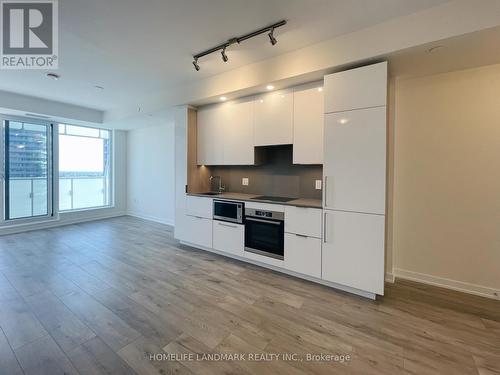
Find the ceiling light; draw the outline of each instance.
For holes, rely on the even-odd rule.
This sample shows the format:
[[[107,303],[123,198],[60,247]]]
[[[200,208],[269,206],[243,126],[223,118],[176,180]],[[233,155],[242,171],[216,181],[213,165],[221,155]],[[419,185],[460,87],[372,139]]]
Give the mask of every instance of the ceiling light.
[[[198,60],[196,57],[192,63],[196,71],[199,71],[200,69],[200,67],[197,62],[198,62]]]
[[[224,47],[221,52],[222,58],[222,59],[224,62],[228,62],[228,57],[225,52],[226,51],[226,47]]]
[[[25,147],[25,145],[22,144],[15,146],[19,149],[24,149]]]
[[[323,87],[319,87],[318,90],[318,92],[322,92],[323,91]]]
[[[268,35],[270,40],[270,42],[273,46],[277,44],[277,41],[275,37],[274,36],[274,29],[273,27]]]
[[[340,124],[346,124],[350,121],[346,118],[343,118],[338,121]]]
[[[58,80],[60,77],[61,76],[55,73],[47,73],[46,75],[47,77],[52,79],[54,80]]]
[[[268,89],[269,91],[274,89],[274,86],[272,85],[267,85],[266,87],[267,91]]]
[[[228,97],[222,96],[218,99],[221,101],[225,101],[228,99],[226,98]]]

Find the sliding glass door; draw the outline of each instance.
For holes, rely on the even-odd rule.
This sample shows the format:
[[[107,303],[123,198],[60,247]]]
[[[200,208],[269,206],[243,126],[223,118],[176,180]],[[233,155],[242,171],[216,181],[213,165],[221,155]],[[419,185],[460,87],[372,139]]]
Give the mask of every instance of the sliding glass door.
[[[3,120],[3,173],[4,181],[3,185],[4,198],[3,202],[5,220],[17,220],[48,216],[52,215],[52,147],[51,143],[52,135],[52,125],[19,121]]]

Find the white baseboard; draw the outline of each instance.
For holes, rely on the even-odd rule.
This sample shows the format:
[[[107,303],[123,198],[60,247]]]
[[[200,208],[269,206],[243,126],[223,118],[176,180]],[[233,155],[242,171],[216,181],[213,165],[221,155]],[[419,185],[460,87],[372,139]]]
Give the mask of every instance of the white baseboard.
[[[395,277],[408,280],[436,286],[467,293],[484,297],[500,300],[500,291],[493,288],[478,285],[459,281],[411,271],[395,268],[393,271]]]
[[[167,220],[153,216],[147,215],[141,213],[129,211],[127,211],[127,215],[130,216],[135,217],[146,220],[152,221],[163,224],[168,225],[173,227],[174,225],[172,221],[171,220]]]
[[[395,281],[395,277],[393,273],[386,273],[385,276],[385,282],[392,283],[396,282]]]
[[[36,222],[23,225],[9,227],[9,226],[0,228],[0,235],[7,235],[31,231],[58,227],[99,220],[123,216],[127,214],[123,211],[105,211],[108,209],[102,209],[102,211],[96,210],[94,212],[84,213],[78,213],[76,212],[60,214],[59,219],[49,220],[41,222]],[[67,217],[73,213],[74,217]]]

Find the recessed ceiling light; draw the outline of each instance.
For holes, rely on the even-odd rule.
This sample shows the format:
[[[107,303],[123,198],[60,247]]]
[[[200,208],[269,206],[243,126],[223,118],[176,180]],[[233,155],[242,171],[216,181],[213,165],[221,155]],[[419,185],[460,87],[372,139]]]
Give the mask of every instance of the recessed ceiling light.
[[[323,91],[323,87],[319,87],[318,90],[318,92],[322,92]]]
[[[228,97],[222,96],[218,99],[221,101],[225,101],[228,99],[226,98]]]
[[[267,91],[268,89],[269,91],[274,89],[274,86],[272,85],[267,85],[266,87]]]
[[[16,146],[18,149],[24,149],[25,147],[25,145],[21,144],[20,144]]]
[[[47,77],[52,79],[54,80],[58,80],[60,77],[61,76],[55,73],[47,73],[46,75]]]
[[[440,45],[432,47],[427,50],[428,53],[433,53],[441,50],[445,47],[443,45]]]
[[[338,121],[340,124],[347,124],[349,121],[349,119],[345,118],[343,118]]]
[[[99,90],[104,90],[104,87],[99,85],[96,85],[93,87]]]

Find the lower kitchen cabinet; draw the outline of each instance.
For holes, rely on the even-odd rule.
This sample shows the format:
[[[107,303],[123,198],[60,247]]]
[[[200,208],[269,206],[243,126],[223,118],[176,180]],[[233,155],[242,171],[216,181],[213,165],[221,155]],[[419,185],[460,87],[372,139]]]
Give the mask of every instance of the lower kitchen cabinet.
[[[284,265],[286,269],[299,273],[317,278],[321,278],[321,266],[322,258],[321,254],[322,250],[321,245],[321,239],[317,238],[304,236],[299,234],[285,233],[285,254]]]
[[[324,210],[324,229],[322,251],[322,279],[328,281],[380,295],[384,295],[384,251],[385,229],[385,216],[380,215],[328,210]]]
[[[212,248],[212,224],[213,220],[197,216],[185,215],[185,224],[187,233],[191,233],[190,234],[188,241],[193,244],[208,248]]]
[[[244,256],[244,225],[237,224],[215,220],[213,222],[213,249],[229,253],[240,256]]]

